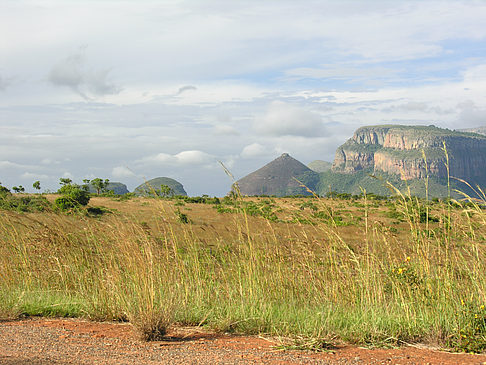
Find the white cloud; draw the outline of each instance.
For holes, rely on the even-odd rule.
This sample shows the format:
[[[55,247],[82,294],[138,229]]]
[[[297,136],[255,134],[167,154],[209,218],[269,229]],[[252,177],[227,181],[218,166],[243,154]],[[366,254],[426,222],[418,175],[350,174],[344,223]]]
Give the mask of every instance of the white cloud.
[[[132,177],[136,176],[136,175],[133,171],[128,168],[124,166],[119,166],[112,169],[112,176],[114,176],[116,178],[121,178]]]
[[[201,165],[208,164],[216,162],[214,157],[206,153],[199,151],[183,151],[174,156],[177,162],[188,165],[195,165],[193,164]]]
[[[320,116],[299,107],[279,101],[276,101],[271,103],[264,115],[256,118],[253,125],[256,132],[272,136],[281,136],[290,135],[294,136],[317,137],[321,135],[324,130],[322,120]]]
[[[242,151],[240,155],[244,158],[251,158],[260,156],[266,153],[267,152],[266,148],[262,145],[258,143],[252,143],[252,144],[245,146]]]
[[[63,178],[68,178],[72,180],[74,179],[74,175],[71,173],[66,171],[66,173],[65,171],[62,175]]]
[[[466,100],[465,102],[459,103],[457,107],[460,111],[458,116],[458,120],[460,123],[462,128],[465,127],[469,127],[486,126],[486,107],[478,107],[475,103],[470,100]]]
[[[237,136],[241,134],[233,127],[228,125],[216,125],[214,128],[214,133],[215,135],[226,136]]]
[[[24,165],[26,164],[21,164],[7,160],[4,160],[0,161],[0,169],[23,169],[30,168],[33,166]]]
[[[5,161],[0,161],[0,169],[4,169],[8,168],[19,167],[19,165],[11,162],[9,161],[3,160]]]
[[[196,150],[190,150],[188,151],[183,151],[179,153],[174,155],[163,153],[146,157],[140,160],[140,162],[151,164],[157,164],[174,166],[181,165],[198,165],[202,166],[215,164],[218,160],[213,156],[204,152]]]
[[[317,68],[308,68],[310,67],[287,69],[284,74],[291,78],[331,79],[342,80],[352,80],[354,81],[364,79],[364,80],[388,78],[394,76],[398,73],[398,70],[382,67],[372,66],[366,67],[366,65],[357,65],[354,67],[350,66],[332,65],[324,65]]]
[[[45,180],[49,179],[49,176],[44,174],[34,173],[30,172],[26,172],[21,175],[21,178],[27,180],[27,179],[34,180]]]
[[[40,164],[45,165],[59,165],[61,162],[57,160],[54,160],[50,158],[43,158],[40,162]]]

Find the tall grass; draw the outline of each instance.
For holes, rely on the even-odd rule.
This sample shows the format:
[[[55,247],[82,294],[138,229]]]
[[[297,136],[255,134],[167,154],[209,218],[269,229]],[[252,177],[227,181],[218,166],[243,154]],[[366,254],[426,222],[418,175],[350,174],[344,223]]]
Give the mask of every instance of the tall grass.
[[[170,324],[177,323],[206,326],[223,331],[272,334],[287,337],[309,338],[308,343],[339,341],[376,345],[397,344],[421,341],[468,351],[481,351],[485,348],[486,242],[484,202],[431,204],[403,194],[393,202],[408,225],[408,233],[398,235],[385,223],[373,218],[371,202],[365,196],[360,203],[364,208],[360,232],[351,239],[346,237],[332,219],[335,200],[315,199],[320,209],[330,212],[331,219],[328,223],[308,224],[271,222],[241,214],[224,213],[225,227],[212,228],[206,225],[204,237],[197,234],[191,224],[178,223],[175,219],[177,211],[171,201],[158,201],[152,210],[155,225],[141,224],[135,215],[117,214],[101,219],[91,219],[80,215],[22,214],[0,211],[0,315],[82,316],[94,319],[131,321],[145,340],[162,337]],[[429,215],[436,215],[439,222],[429,223]],[[426,223],[421,213],[427,204]]]

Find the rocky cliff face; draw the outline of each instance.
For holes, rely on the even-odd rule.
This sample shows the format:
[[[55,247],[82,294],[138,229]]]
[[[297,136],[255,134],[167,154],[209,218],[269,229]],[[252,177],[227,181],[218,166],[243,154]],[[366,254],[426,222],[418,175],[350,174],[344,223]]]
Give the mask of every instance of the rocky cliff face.
[[[486,137],[478,134],[452,131],[431,126],[374,126],[359,128],[350,140],[338,148],[332,169],[335,172],[352,173],[364,169],[369,169],[375,172],[380,171],[401,176],[402,180],[422,178],[427,175],[442,178],[448,177],[446,165],[447,159],[444,149],[445,144],[449,160],[450,176],[461,178],[470,182],[486,182]]]

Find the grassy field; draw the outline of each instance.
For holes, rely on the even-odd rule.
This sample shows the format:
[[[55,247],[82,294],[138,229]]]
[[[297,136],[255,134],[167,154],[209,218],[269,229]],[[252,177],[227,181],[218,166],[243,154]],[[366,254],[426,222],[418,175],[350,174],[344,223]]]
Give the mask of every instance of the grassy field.
[[[486,349],[486,212],[476,203],[427,202],[402,197],[384,201],[364,197],[346,200],[317,198],[244,198],[198,203],[190,203],[175,199],[136,198],[125,201],[108,198],[91,198],[90,207],[105,207],[90,213],[61,214],[53,212],[27,213],[0,210],[0,317],[15,317],[26,315],[86,317],[92,319],[130,321],[145,339],[157,339],[173,323],[205,326],[222,331],[279,335],[292,341],[286,345],[319,349],[340,341],[377,346],[385,346],[421,342],[464,351],[480,352]]]

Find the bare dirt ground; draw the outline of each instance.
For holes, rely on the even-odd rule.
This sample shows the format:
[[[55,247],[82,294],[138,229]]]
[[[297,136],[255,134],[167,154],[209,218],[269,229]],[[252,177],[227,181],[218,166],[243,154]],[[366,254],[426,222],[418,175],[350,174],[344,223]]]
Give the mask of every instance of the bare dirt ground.
[[[330,352],[318,353],[292,350],[286,351],[277,350],[275,340],[254,336],[237,336],[212,333],[196,328],[175,327],[169,333],[166,340],[154,342],[143,342],[138,340],[130,324],[114,323],[101,323],[70,319],[52,319],[30,318],[22,320],[0,322],[0,364],[16,365],[21,364],[43,365],[48,364],[486,364],[486,355],[455,354],[417,347],[405,347],[398,349],[367,349],[351,346],[339,346]]]

